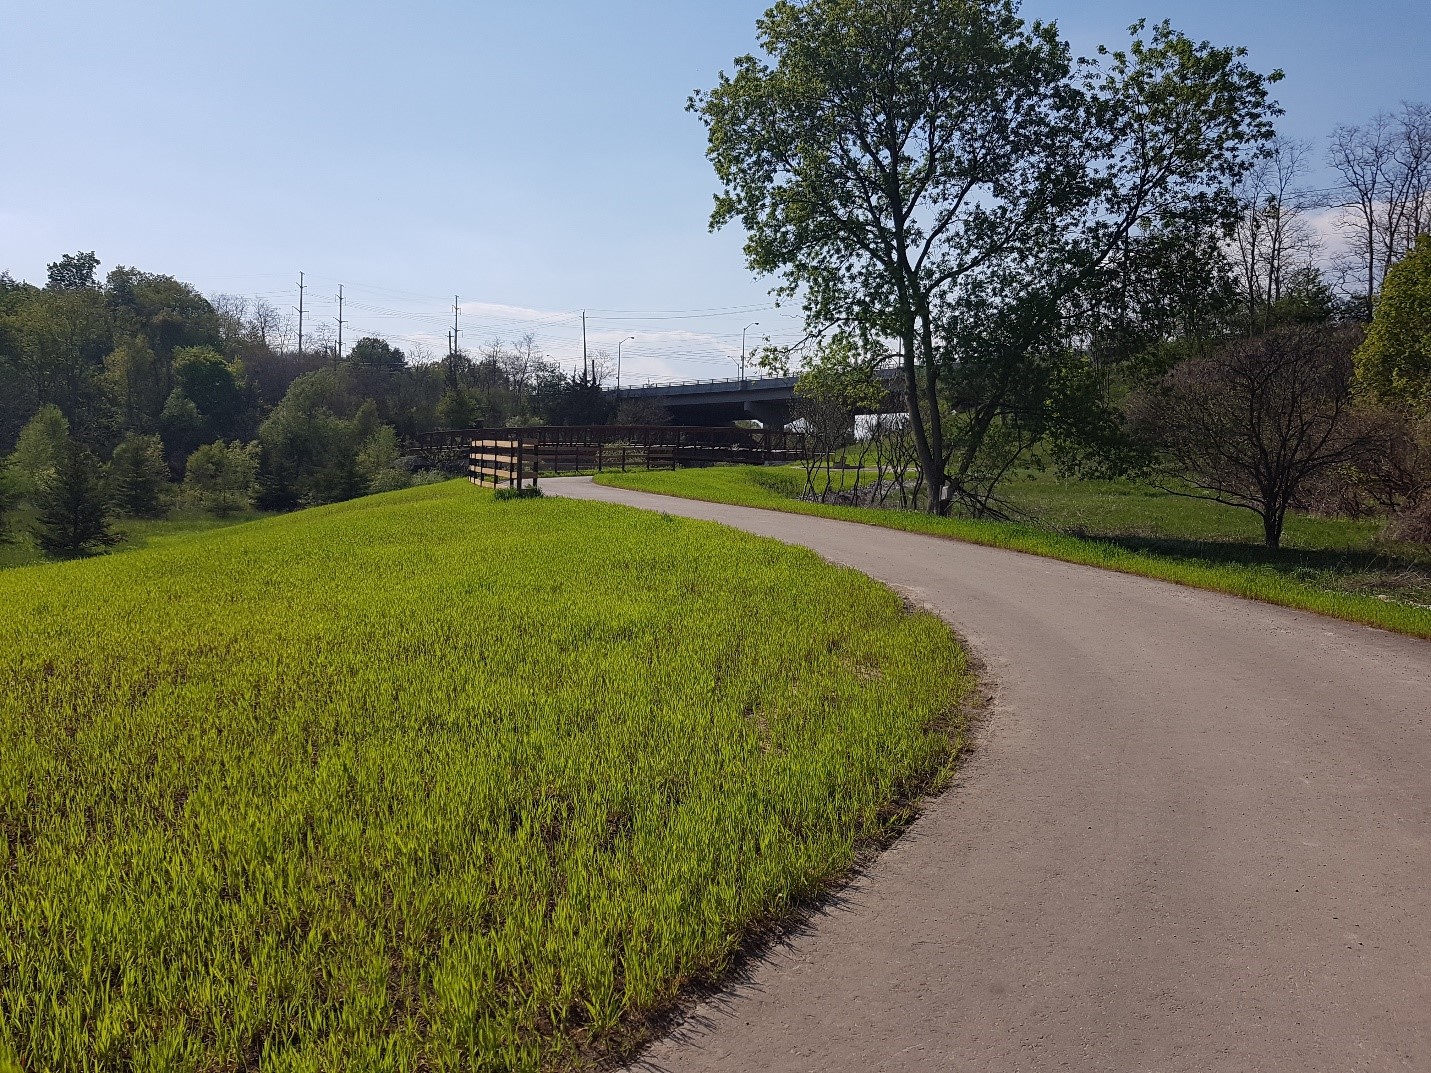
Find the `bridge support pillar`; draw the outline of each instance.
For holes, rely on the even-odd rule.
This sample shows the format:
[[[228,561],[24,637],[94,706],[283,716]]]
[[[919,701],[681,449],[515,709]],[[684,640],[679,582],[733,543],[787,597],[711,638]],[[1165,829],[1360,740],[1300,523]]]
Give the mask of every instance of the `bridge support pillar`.
[[[783,429],[791,420],[791,402],[781,400],[761,401],[753,401],[745,402],[744,407],[750,417],[761,422],[762,426],[768,429]]]

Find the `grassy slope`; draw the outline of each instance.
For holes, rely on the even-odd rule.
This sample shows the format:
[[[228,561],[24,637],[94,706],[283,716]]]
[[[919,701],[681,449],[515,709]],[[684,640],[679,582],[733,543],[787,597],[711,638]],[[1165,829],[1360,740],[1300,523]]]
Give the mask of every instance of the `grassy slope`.
[[[114,521],[111,528],[121,541],[111,551],[125,551],[152,546],[172,538],[243,523],[267,516],[264,512],[253,511],[222,517],[192,510],[179,510],[157,519],[121,518]],[[46,562],[46,557],[30,536],[34,513],[23,508],[10,518],[9,539],[0,544],[0,569]]]
[[[1288,551],[1278,554],[1226,543],[1242,519],[1228,519],[1229,509],[1163,496],[1171,501],[1158,526],[1147,529],[1147,518],[1159,514],[1135,499],[1143,493],[1124,489],[1135,501],[1097,504],[1098,494],[1045,480],[1014,491],[1014,497],[1046,520],[1068,518],[1075,499],[1084,511],[1083,522],[1100,535],[1080,536],[1039,524],[1019,524],[930,517],[918,513],[822,505],[793,498],[804,485],[799,470],[750,467],[717,467],[708,469],[607,474],[597,478],[601,483],[656,493],[843,519],[914,532],[928,533],[1221,591],[1431,639],[1431,610],[1333,586],[1332,579],[1371,555],[1372,530],[1363,523],[1298,518],[1288,521]]]
[[[954,712],[968,683],[961,651],[936,619],[908,613],[890,590],[803,551],[710,525],[560,499],[502,503],[457,481],[274,518],[111,557],[0,573],[0,952],[0,1069],[433,1069],[535,1069],[626,1046],[685,983],[718,973],[743,941],[813,895],[907,813],[904,803],[947,771],[956,744]]]

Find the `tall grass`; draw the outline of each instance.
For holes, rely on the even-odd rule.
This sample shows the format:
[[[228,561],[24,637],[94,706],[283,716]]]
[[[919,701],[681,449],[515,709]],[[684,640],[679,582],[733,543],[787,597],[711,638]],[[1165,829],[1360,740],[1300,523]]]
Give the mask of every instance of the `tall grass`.
[[[719,973],[743,941],[818,892],[949,766],[956,739],[949,719],[967,685],[963,656],[943,626],[857,573],[828,566],[809,553],[718,527],[632,510],[557,500],[498,503],[463,482],[400,492],[202,534],[114,557],[0,573],[0,1005],[0,1070],[539,1070],[624,1050],[687,983]]]
[[[875,526],[929,534],[1029,553],[1241,596],[1431,639],[1431,608],[1332,587],[1326,580],[1337,573],[1336,559],[1362,552],[1370,542],[1368,526],[1356,522],[1320,525],[1315,520],[1289,521],[1289,536],[1305,525],[1311,535],[1310,548],[1318,562],[1332,561],[1332,566],[1313,570],[1305,565],[1309,557],[1292,548],[1275,554],[1255,548],[1238,548],[1198,530],[1182,541],[1168,539],[1178,523],[1164,524],[1160,535],[1077,535],[1047,525],[933,517],[917,512],[828,505],[797,499],[805,484],[798,468],[718,467],[704,469],[603,474],[598,483],[660,494],[855,521]],[[1210,525],[1206,511],[1193,516],[1199,526]],[[1338,540],[1345,541],[1340,553],[1333,547]]]

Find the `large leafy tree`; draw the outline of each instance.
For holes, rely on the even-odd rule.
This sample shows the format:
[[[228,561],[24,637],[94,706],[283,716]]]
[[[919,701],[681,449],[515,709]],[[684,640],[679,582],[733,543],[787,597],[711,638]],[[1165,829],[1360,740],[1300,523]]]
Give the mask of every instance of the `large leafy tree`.
[[[105,369],[104,360],[112,345],[112,324],[100,291],[77,286],[37,292],[17,310],[11,321],[20,342],[14,363],[28,404],[35,407],[50,403],[58,405],[79,435],[91,437],[109,426],[113,417],[102,379]]]
[[[884,337],[903,364],[911,421],[932,510],[946,509],[951,498],[987,500],[968,486],[982,451],[998,426],[1020,416],[1038,436],[1050,411],[1078,409],[1088,394],[1076,369],[1090,340],[1126,317],[1128,303],[1108,300],[1107,292],[1143,286],[1134,270],[1156,253],[1207,248],[1209,231],[1220,234],[1236,213],[1231,188],[1272,128],[1268,81],[1245,65],[1242,50],[1195,43],[1167,26],[1135,26],[1129,47],[1076,62],[1053,25],[1023,22],[1011,0],[780,0],[757,23],[765,59],[747,55],[691,104],[708,128],[708,154],[722,183],[711,225],[742,224],[751,268],[780,278],[779,293],[801,299],[812,332],[850,328]]]
[[[58,261],[47,266],[47,289],[57,291],[90,290],[97,289],[95,272],[101,262],[91,250],[63,256]]]
[[[1420,235],[1411,252],[1389,270],[1365,341],[1356,354],[1358,380],[1380,398],[1407,403],[1431,414],[1431,236]]]

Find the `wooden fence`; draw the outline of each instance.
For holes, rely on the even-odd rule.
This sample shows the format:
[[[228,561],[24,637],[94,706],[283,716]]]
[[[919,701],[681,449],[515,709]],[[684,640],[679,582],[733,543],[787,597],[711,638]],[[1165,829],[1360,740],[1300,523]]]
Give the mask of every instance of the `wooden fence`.
[[[711,428],[679,426],[552,426],[471,431],[468,475],[474,483],[520,488],[537,482],[540,477],[621,469],[665,469],[721,463],[776,464],[799,460],[805,448],[804,435],[777,429]]]

